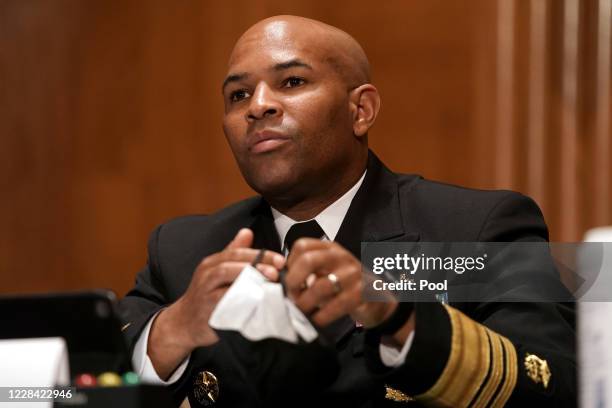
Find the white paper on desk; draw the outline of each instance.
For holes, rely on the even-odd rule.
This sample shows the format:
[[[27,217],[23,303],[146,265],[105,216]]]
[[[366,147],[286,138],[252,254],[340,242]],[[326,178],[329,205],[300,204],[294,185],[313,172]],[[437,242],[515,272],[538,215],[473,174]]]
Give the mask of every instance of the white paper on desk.
[[[612,315],[612,303],[606,302],[583,302],[578,305],[579,339],[579,362],[578,369],[579,375],[580,407],[591,408],[612,408],[612,353],[609,348],[612,343],[612,329],[609,324],[610,315]]]
[[[609,323],[612,312],[612,302],[589,302],[588,299],[608,299],[612,286],[611,274],[612,266],[612,252],[608,243],[603,249],[600,272],[594,285],[583,295],[582,300],[578,305],[578,368],[580,397],[578,406],[586,408],[612,408],[612,352],[609,347],[612,342],[612,328]],[[612,242],[612,227],[600,227],[588,231],[585,235],[585,242]],[[579,269],[588,268],[593,260],[588,258],[588,252],[585,256],[579,257]]]
[[[307,342],[311,342],[319,335],[308,320],[294,304],[284,296],[281,284],[269,281],[256,269],[250,265],[245,267],[214,309],[209,320],[209,325],[215,329],[238,331],[246,338],[252,341],[274,338],[295,344],[300,338]]]
[[[69,384],[70,378],[67,347],[64,338],[55,337],[51,338],[42,338],[20,339],[0,340],[0,387],[53,387],[57,385],[65,386]],[[16,405],[21,408],[35,407],[37,408],[52,407],[53,402],[24,402],[17,403],[11,402],[0,403],[0,407]]]

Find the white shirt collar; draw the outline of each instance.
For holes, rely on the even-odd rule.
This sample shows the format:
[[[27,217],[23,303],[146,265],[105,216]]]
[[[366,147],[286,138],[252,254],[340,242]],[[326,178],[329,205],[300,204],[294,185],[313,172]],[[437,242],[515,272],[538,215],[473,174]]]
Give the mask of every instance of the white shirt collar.
[[[366,170],[356,184],[337,200],[326,208],[313,218],[321,227],[325,234],[325,238],[331,241],[335,239],[350,205],[354,197],[365,178]],[[282,246],[284,243],[285,237],[288,231],[297,221],[283,214],[278,210],[271,208],[275,226]],[[304,220],[303,222],[311,220]]]

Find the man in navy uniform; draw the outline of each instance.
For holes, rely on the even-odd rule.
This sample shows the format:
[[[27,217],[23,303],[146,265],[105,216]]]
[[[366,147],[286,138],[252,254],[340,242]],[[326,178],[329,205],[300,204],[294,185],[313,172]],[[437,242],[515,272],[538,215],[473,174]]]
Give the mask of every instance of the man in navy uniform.
[[[312,388],[304,377],[304,392],[284,402],[294,406],[300,401],[334,402],[339,406],[383,406],[401,403],[440,406],[575,406],[575,359],[573,309],[558,303],[495,302],[506,295],[491,287],[490,302],[452,304],[418,303],[412,308],[397,302],[367,302],[363,297],[360,242],[411,241],[547,241],[548,233],[540,211],[530,198],[508,191],[477,191],[428,181],[417,176],[392,173],[368,148],[368,133],[380,109],[380,95],[371,83],[368,59],[359,44],[347,33],[318,21],[292,16],[277,16],[258,22],[243,34],[234,47],[223,86],[225,109],[223,129],[245,180],[260,196],[237,203],[211,215],[182,217],[159,226],[150,237],[148,263],[121,305],[136,370],[146,379],[169,384],[180,400],[188,393],[193,406],[264,406],[276,383],[262,393],[263,382],[251,378],[240,353],[236,354],[208,324],[212,310],[244,267],[253,261],[261,248],[267,249],[256,268],[270,280],[278,280],[281,268],[288,267],[285,282],[288,297],[321,330],[334,326],[333,351],[340,368],[322,385]],[[561,285],[557,276],[544,276],[550,285]],[[317,278],[306,286],[309,275]]]

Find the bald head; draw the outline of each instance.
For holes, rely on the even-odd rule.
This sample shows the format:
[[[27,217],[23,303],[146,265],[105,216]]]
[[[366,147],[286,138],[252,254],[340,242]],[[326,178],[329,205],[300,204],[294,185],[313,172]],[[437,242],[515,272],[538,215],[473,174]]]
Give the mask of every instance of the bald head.
[[[297,47],[301,49],[308,49],[317,55],[316,57],[329,64],[350,89],[370,82],[370,69],[368,60],[364,51],[357,41],[347,33],[337,28],[319,21],[297,16],[283,15],[272,17],[259,21],[247,30],[238,40],[235,45],[229,60],[230,66],[255,44],[259,45],[267,43],[283,44],[288,49]]]

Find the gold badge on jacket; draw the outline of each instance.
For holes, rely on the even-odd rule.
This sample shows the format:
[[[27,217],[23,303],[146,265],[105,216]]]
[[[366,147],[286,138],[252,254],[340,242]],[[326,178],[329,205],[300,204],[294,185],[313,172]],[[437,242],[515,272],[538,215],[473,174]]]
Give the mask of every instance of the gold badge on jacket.
[[[535,355],[527,353],[524,361],[524,365],[527,372],[527,376],[536,383],[542,383],[543,387],[546,389],[549,383],[551,376],[551,372],[548,365],[547,361],[542,359]]]
[[[195,398],[202,406],[212,406],[217,401],[219,393],[219,388],[217,379],[210,371],[202,371],[195,377],[193,392]]]
[[[388,386],[389,385],[385,385],[386,395],[385,393],[385,398],[396,402],[408,402],[413,401],[415,400],[411,397],[398,390]]]

